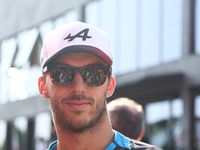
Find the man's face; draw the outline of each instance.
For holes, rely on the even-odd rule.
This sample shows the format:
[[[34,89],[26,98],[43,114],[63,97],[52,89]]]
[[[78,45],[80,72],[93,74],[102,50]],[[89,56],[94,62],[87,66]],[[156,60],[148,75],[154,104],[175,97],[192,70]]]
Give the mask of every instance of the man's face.
[[[61,128],[65,128],[70,130],[74,132],[81,132],[87,129],[89,129],[102,123],[104,119],[103,119],[106,115],[107,110],[106,107],[106,97],[111,96],[109,91],[107,87],[108,87],[108,78],[103,85],[99,86],[90,86],[85,84],[79,72],[77,72],[76,76],[71,84],[66,86],[61,86],[55,85],[51,82],[49,72],[46,77],[46,85],[48,96],[50,103],[53,115],[55,121]],[[103,60],[96,56],[88,53],[77,52],[70,53],[64,54],[56,58],[53,62],[53,64],[66,64],[75,67],[82,67],[93,64],[98,64],[107,65]],[[113,80],[112,76],[110,80]]]

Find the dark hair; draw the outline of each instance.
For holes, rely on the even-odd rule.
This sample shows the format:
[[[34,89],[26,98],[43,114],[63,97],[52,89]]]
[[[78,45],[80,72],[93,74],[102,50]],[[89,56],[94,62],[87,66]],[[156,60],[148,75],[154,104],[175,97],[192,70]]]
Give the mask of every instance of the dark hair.
[[[118,131],[128,137],[133,139],[137,139],[140,135],[141,131],[144,130],[144,113],[141,105],[138,104],[134,101],[126,98],[128,100],[124,100],[125,98],[121,98],[121,101],[119,102],[120,99],[118,99],[111,101],[108,105],[108,109],[112,126],[112,128]],[[130,102],[126,103],[127,101],[132,101]]]

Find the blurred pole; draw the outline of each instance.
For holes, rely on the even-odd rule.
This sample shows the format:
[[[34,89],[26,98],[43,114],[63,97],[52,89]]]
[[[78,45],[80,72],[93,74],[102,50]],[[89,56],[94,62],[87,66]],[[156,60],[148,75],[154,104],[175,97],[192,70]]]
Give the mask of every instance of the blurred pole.
[[[183,131],[182,135],[183,139],[183,146],[184,150],[193,150],[194,148],[194,98],[192,94],[192,92],[188,85],[186,83],[184,86],[184,83],[180,92],[181,93],[180,96],[183,100],[184,104],[184,108],[183,123]]]
[[[183,0],[183,32],[182,30],[183,35],[182,50],[183,48],[182,54],[183,58],[185,58],[194,53],[195,49],[195,18],[195,0]]]
[[[195,4],[195,0],[183,0],[183,29],[182,34],[183,32],[182,38],[183,36],[182,47],[182,55],[183,59],[194,53],[195,49]],[[194,149],[194,99],[190,89],[188,84],[187,86],[187,78],[186,76],[186,80],[182,87],[183,87],[181,91],[181,95],[180,95],[183,100],[184,104],[183,131],[183,135],[187,135],[185,136],[183,136],[183,144],[184,150]]]
[[[35,138],[34,140],[35,136],[34,138],[35,133],[34,135],[35,131],[35,119],[33,118],[29,118],[28,121],[28,139],[27,146],[27,150],[34,150],[35,148]]]
[[[7,127],[6,140],[5,150],[12,150],[12,135],[13,123],[14,122],[10,121],[8,122],[7,123]]]

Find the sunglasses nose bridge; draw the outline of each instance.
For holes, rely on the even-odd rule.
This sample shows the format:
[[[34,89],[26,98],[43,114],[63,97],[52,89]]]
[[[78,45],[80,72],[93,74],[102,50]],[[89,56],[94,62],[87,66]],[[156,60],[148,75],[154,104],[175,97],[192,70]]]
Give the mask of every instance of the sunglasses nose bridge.
[[[78,71],[81,75],[81,68],[74,68],[74,75],[78,74],[77,73]]]
[[[83,68],[74,68],[74,78],[76,76],[77,72],[79,72],[82,78],[83,80],[84,78],[83,77],[82,70],[83,72]]]

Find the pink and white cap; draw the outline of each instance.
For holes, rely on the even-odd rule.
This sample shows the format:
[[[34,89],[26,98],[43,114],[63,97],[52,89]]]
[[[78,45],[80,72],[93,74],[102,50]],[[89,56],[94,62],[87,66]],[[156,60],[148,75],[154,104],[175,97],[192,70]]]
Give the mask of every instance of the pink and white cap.
[[[78,22],[73,22],[62,26],[55,29],[46,34],[41,52],[41,69],[42,69],[48,65],[51,61],[60,55],[65,53],[72,52],[87,52],[96,55],[104,60],[107,64],[111,66],[113,62],[112,59],[110,45],[109,40],[107,34],[103,31],[91,25],[76,21]]]

